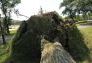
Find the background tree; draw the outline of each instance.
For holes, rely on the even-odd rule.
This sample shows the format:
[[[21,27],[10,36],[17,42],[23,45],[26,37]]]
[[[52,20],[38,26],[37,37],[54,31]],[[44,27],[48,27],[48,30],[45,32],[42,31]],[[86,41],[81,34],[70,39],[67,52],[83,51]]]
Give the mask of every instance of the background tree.
[[[8,35],[9,33],[10,35],[9,26],[11,19],[11,12],[14,7],[21,2],[19,1],[21,0],[0,0],[0,8],[3,13],[4,17],[3,21],[1,21],[0,26],[2,33],[3,44],[6,44],[5,37],[5,31]]]
[[[4,28],[8,34],[10,33],[9,30],[9,22],[11,18],[11,12],[14,7],[21,2],[19,1],[21,0],[0,0],[0,6],[2,11],[4,15],[4,17],[3,24]]]
[[[92,1],[92,0],[62,0],[64,1],[60,4],[60,9],[61,7],[65,7],[65,8],[63,12],[63,14],[66,14],[71,17],[71,18],[77,16],[75,15],[81,14],[85,17],[89,12],[92,12],[92,3],[91,5]]]

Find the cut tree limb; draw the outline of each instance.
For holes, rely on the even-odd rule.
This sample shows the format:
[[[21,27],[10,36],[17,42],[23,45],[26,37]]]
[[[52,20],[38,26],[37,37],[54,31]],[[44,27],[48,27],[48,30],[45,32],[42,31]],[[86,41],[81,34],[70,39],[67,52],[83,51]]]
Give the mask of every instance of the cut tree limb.
[[[46,42],[44,46],[43,45],[43,49],[41,58],[41,62],[39,63],[76,63],[67,51],[65,51],[61,44],[59,42],[51,43],[46,40],[42,40]]]

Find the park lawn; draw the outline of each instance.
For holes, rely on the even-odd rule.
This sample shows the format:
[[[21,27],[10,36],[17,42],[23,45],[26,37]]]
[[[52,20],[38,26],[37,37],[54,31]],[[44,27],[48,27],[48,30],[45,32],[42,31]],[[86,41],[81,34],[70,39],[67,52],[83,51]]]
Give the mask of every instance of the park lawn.
[[[7,50],[8,46],[8,44],[4,45],[0,45],[0,63],[2,63],[7,59],[9,55],[9,51]]]
[[[9,43],[10,41],[5,45],[0,44],[0,63],[2,63],[6,61],[8,59],[9,55]],[[11,32],[10,30],[10,35],[8,35],[13,37],[16,32],[16,30],[12,30]]]
[[[82,34],[84,38],[84,41],[90,52],[89,57],[83,61],[79,63],[92,63],[92,27],[88,27],[86,28],[81,28],[79,29]]]
[[[86,28],[81,28],[79,29],[80,31],[83,35],[85,44],[86,44],[89,49],[90,53],[89,56],[91,57],[89,57],[84,60],[79,62],[80,63],[92,63],[92,27],[88,27]],[[9,56],[9,51],[7,51],[7,49],[9,46],[9,44],[5,44],[7,45],[0,45],[0,63],[3,63]],[[17,31],[11,31],[11,35],[14,35],[16,32]],[[80,47],[81,47],[81,46],[80,45]]]

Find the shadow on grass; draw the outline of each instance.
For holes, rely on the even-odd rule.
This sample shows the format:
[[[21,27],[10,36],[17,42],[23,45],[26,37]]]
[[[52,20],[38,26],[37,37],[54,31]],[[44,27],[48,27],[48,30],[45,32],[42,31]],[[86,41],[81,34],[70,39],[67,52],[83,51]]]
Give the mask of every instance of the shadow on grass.
[[[69,32],[69,52],[76,61],[79,62],[84,60],[88,58],[89,58],[89,53],[90,53],[88,48],[85,43],[84,40],[83,36],[76,26],[75,25],[74,29]]]

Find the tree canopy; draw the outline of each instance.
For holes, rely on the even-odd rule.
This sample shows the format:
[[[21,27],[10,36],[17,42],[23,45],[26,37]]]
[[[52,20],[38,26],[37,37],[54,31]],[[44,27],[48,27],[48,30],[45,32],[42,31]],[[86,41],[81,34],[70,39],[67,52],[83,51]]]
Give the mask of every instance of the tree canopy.
[[[4,27],[5,25],[7,29],[9,23],[7,22],[9,21],[11,16],[11,12],[14,7],[22,1],[20,0],[0,0],[0,8],[3,14],[5,19],[3,20],[4,24]]]
[[[14,7],[22,1],[20,0],[0,0],[0,8],[4,16],[4,18],[1,24],[2,26],[3,24],[3,29],[1,26],[0,28],[2,28],[2,32],[4,35],[6,31],[7,34],[10,34],[9,27],[9,25],[11,21],[11,12]],[[5,39],[2,40],[5,41]]]
[[[85,14],[89,12],[92,12],[92,0],[62,0],[64,1],[60,4],[60,8],[65,7],[64,11],[61,13],[66,14],[73,17],[77,14]]]

